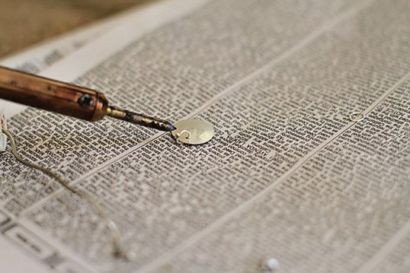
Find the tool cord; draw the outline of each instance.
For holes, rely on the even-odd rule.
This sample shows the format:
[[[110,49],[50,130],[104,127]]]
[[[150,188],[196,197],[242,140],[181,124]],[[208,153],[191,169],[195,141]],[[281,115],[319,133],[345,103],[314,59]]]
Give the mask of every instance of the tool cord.
[[[48,169],[44,167],[31,162],[23,158],[17,151],[17,144],[15,138],[11,132],[5,128],[1,128],[2,132],[8,137],[11,145],[11,152],[18,161],[27,166],[42,172],[52,178],[56,180],[62,187],[90,204],[98,215],[104,222],[107,227],[111,231],[113,252],[112,253],[115,258],[120,258],[128,261],[128,256],[126,250],[125,252],[121,244],[121,240],[122,236],[117,226],[113,220],[107,215],[106,211],[91,195],[86,192],[77,189],[70,185],[70,183],[59,175]]]

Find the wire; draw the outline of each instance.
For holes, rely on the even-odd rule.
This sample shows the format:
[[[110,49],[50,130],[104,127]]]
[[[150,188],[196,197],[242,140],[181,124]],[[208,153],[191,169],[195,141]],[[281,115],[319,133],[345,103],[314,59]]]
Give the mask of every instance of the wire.
[[[113,220],[107,215],[106,211],[91,195],[86,192],[77,189],[70,185],[68,181],[63,178],[59,175],[46,168],[31,162],[23,158],[17,151],[17,146],[16,141],[12,133],[8,129],[3,127],[0,130],[9,138],[11,146],[11,152],[18,161],[27,166],[42,172],[52,178],[56,180],[62,187],[90,204],[98,215],[103,221],[108,229],[110,230],[112,238],[112,244],[113,250],[112,255],[117,258],[128,260],[128,256],[126,251],[122,248],[121,241],[122,236],[117,226]]]

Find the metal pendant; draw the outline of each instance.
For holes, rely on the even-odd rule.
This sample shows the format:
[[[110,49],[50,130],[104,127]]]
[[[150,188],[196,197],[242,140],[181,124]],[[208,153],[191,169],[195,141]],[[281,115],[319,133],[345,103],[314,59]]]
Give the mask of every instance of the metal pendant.
[[[214,129],[212,124],[206,121],[198,119],[190,119],[188,120],[182,120],[175,123],[174,125],[177,129],[171,132],[174,138],[180,143],[192,145],[196,145],[203,144],[211,140],[214,136]]]

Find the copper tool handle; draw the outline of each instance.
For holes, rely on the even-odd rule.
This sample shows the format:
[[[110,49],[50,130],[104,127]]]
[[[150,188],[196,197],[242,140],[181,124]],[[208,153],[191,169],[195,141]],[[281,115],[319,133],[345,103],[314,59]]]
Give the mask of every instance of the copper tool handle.
[[[104,95],[94,90],[81,87],[71,84],[57,81],[18,71],[0,66],[0,99],[3,99],[30,106],[90,121],[94,121],[102,119],[107,113],[108,102]]]

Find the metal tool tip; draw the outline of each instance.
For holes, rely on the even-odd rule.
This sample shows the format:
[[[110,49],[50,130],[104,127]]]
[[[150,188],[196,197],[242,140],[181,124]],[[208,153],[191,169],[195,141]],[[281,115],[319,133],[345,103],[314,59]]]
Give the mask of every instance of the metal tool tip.
[[[168,123],[166,127],[166,130],[169,131],[173,131],[177,129],[172,123]]]
[[[136,113],[113,106],[109,106],[107,110],[107,115],[122,120],[147,127],[153,128],[164,131],[173,131],[177,129],[170,121],[142,114]]]

